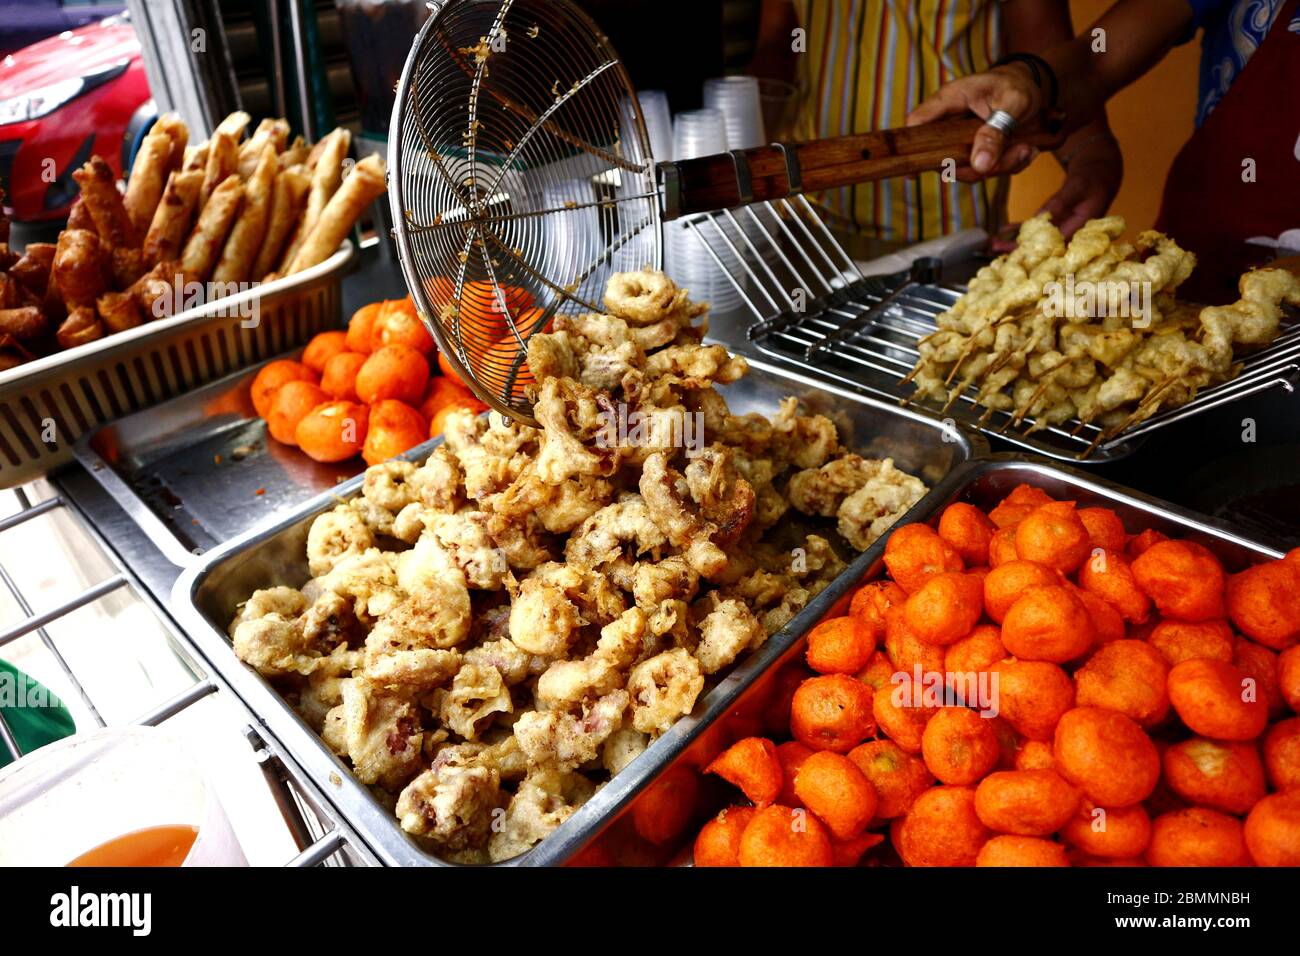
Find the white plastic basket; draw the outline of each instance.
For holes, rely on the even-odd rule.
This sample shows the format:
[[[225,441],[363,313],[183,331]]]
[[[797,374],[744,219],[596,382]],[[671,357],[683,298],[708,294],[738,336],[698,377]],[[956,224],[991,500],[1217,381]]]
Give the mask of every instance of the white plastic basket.
[[[13,487],[72,460],[76,438],[99,424],[141,409],[302,344],[320,331],[341,326],[341,280],[353,263],[356,249],[347,239],[332,257],[309,269],[105,338],[29,362],[0,374],[0,488]],[[240,314],[255,305],[255,320]]]

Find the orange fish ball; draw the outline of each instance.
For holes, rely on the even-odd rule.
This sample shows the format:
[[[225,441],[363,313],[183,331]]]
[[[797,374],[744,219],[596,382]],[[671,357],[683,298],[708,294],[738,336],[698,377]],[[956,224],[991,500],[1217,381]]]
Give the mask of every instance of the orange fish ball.
[[[891,831],[891,838],[899,855],[908,866],[972,866],[976,862],[980,849],[993,834],[979,819],[975,811],[975,792],[973,788],[960,786],[940,786],[929,789],[918,797],[906,815],[896,820]]]
[[[905,591],[910,594],[918,589],[929,576],[946,571],[962,571],[965,565],[958,553],[931,528],[924,524],[914,523],[896,529],[889,535],[884,552],[884,562],[893,580]]]
[[[424,357],[417,351],[404,345],[387,345],[373,352],[359,370],[356,380],[356,391],[361,401],[371,404],[387,399],[395,399],[412,406],[420,404],[429,376],[429,367]]]
[[[937,528],[938,535],[954,549],[968,567],[983,565],[988,562],[989,545],[996,528],[991,520],[977,508],[964,502],[957,502],[948,506],[941,515]]]
[[[740,864],[744,867],[829,867],[834,863],[830,836],[826,828],[814,815],[803,809],[774,805],[757,810],[742,833],[739,855]]]
[[[1300,867],[1300,789],[1292,789],[1280,793],[1270,794],[1259,801],[1245,820],[1244,837],[1250,856],[1257,865],[1272,867]]]
[[[357,401],[356,380],[358,374],[368,358],[366,354],[344,351],[328,359],[324,367],[320,384],[322,389],[334,400]]]
[[[1189,622],[1167,619],[1155,624],[1147,638],[1148,642],[1161,653],[1171,666],[1190,660],[1205,659],[1230,663],[1234,656],[1234,639],[1231,629],[1225,620],[1220,619],[1195,622]]]
[[[1139,587],[1150,597],[1164,616],[1186,621],[1201,621],[1225,616],[1224,596],[1226,577],[1220,561],[1204,546],[1186,540],[1165,540],[1153,544],[1132,562],[1132,572]]]
[[[326,362],[335,355],[347,351],[346,340],[346,333],[341,330],[333,330],[319,333],[311,339],[305,348],[302,357],[302,363],[320,375],[323,372]]]
[[[1081,801],[1081,793],[1052,769],[1003,771],[992,773],[981,780],[976,790],[976,811],[982,822],[991,829],[1003,833],[1033,836],[1046,836],[1059,830],[1076,815]]]
[[[1174,666],[1168,674],[1168,693],[1173,707],[1184,724],[1197,734],[1221,740],[1252,740],[1262,733],[1268,721],[1267,704],[1258,696],[1258,690],[1242,672],[1230,664],[1204,659],[1192,659]]]
[[[1041,564],[1017,558],[1002,564],[991,570],[982,583],[985,608],[988,614],[995,622],[1002,623],[1011,607],[1026,593],[1034,588],[1058,585],[1060,580],[1055,572]]]
[[[1243,815],[1264,795],[1266,788],[1264,767],[1254,743],[1210,740],[1202,737],[1195,737],[1169,746],[1163,753],[1164,781],[1176,795],[1189,803],[1232,814]]]
[[[794,693],[791,710],[791,733],[794,738],[815,750],[832,750],[843,755],[876,731],[876,723],[873,713],[873,690],[851,677],[840,673],[809,678]]]
[[[1002,640],[1009,653],[1024,660],[1037,660],[1061,663],[1078,658],[1093,647],[1096,637],[1096,629],[1087,608],[1071,589],[1063,586],[1047,586],[1033,589],[1017,600],[1007,612],[1002,624]]]
[[[821,674],[855,674],[865,667],[875,650],[875,643],[868,626],[863,624],[860,618],[849,615],[822,621],[808,634],[806,658],[809,667]]]
[[[278,388],[290,381],[306,381],[316,385],[319,380],[317,374],[304,364],[292,360],[282,359],[267,363],[256,374],[250,387],[251,400],[259,417],[266,418],[275,392]]]
[[[891,819],[905,814],[919,796],[933,785],[935,780],[922,759],[905,751],[893,740],[884,739],[863,743],[846,754],[871,784],[877,794],[876,818],[882,820]]]
[[[1012,835],[999,835],[988,840],[980,850],[975,863],[976,867],[1066,867],[1070,865],[1063,846],[1055,842],[1037,837]]]
[[[740,845],[743,832],[758,810],[748,807],[729,807],[722,810],[705,824],[696,838],[693,854],[694,865],[698,867],[738,867],[740,863]]]
[[[363,449],[363,458],[368,465],[374,465],[400,455],[426,440],[427,426],[422,415],[415,409],[405,403],[394,400],[382,400],[371,406],[367,436]]]
[[[946,645],[954,643],[967,635],[979,620],[983,612],[983,586],[978,577],[960,572],[943,572],[929,576],[919,588],[912,592],[903,607],[903,616],[910,630],[922,640],[932,644]]]
[[[943,707],[936,712],[926,724],[922,737],[922,755],[928,770],[943,783],[953,785],[967,785],[975,783],[996,765],[1000,756],[999,744],[991,721],[964,707]]]
[[[1083,791],[1091,801],[1104,807],[1124,807],[1144,800],[1154,790],[1161,768],[1159,755],[1152,741],[1132,719],[1118,712],[1089,707],[1077,707],[1063,715],[1057,725],[1054,737],[1054,756],[1057,772]]]
[[[300,420],[295,430],[294,438],[299,448],[315,461],[328,462],[343,461],[360,453],[364,445],[367,432],[369,411],[366,406],[343,401],[336,401],[317,406]]]
[[[850,616],[857,618],[865,624],[871,633],[873,642],[878,643],[885,637],[885,613],[892,607],[900,605],[906,601],[907,595],[897,584],[888,580],[879,580],[864,585],[854,594],[850,604]]]
[[[1058,665],[1049,662],[1009,659],[997,663],[990,668],[990,675],[997,675],[997,714],[1023,736],[1035,740],[1051,740],[1060,718],[1075,706],[1075,686],[1069,675]]]
[[[329,401],[329,396],[315,384],[302,380],[295,380],[284,384],[273,393],[272,400],[266,416],[268,431],[275,440],[287,445],[296,445],[295,432],[299,422],[316,407]]]
[[[1170,702],[1166,686],[1169,666],[1159,652],[1143,641],[1119,640],[1100,646],[1075,673],[1076,699],[1079,706],[1104,708],[1125,714],[1144,727],[1150,727],[1161,722],[1169,714]]]
[[[1079,813],[1066,824],[1059,833],[1065,842],[1092,856],[1107,859],[1130,859],[1142,855],[1149,845],[1151,834],[1151,819],[1145,807],[1139,803],[1123,807],[1107,808],[1099,807],[1086,800],[1080,806]]]
[[[1151,839],[1146,852],[1146,860],[1153,866],[1233,867],[1251,865],[1241,821],[1222,813],[1202,807],[1190,807],[1163,814],[1152,821]]]
[[[1086,528],[1078,517],[1073,502],[1054,502],[1038,508],[1023,519],[1016,527],[1016,550],[1021,558],[1034,561],[1064,574],[1070,574],[1077,570],[1091,553],[1093,546]]]
[[[842,840],[852,839],[860,834],[876,814],[877,798],[874,788],[856,765],[845,756],[829,751],[822,751],[813,754],[802,763],[795,782],[795,791],[802,804],[815,814],[827,827],[834,838]]]
[[[751,802],[760,808],[774,803],[782,787],[783,775],[775,745],[765,738],[749,737],[736,742],[704,768],[704,772],[716,774],[740,789]]]
[[[1000,630],[996,625],[982,624],[976,626],[967,636],[947,647],[945,653],[943,670],[948,674],[958,674],[985,671],[1008,655],[1001,640]]]
[[[1300,562],[1285,560],[1257,565],[1228,578],[1226,596],[1227,612],[1237,629],[1259,643],[1276,650],[1283,650],[1300,640]]]

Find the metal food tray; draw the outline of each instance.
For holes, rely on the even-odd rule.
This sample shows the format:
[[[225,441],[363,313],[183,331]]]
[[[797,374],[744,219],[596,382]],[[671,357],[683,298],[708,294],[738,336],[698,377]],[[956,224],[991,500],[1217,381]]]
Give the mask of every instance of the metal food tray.
[[[726,275],[753,321],[748,332],[752,348],[783,367],[798,367],[816,378],[880,398],[897,400],[938,418],[958,422],[1019,447],[1059,460],[1104,463],[1130,455],[1150,433],[1218,406],[1278,387],[1293,396],[1300,378],[1300,322],[1293,316],[1282,319],[1277,338],[1268,346],[1240,358],[1237,377],[1202,390],[1188,403],[1166,409],[1104,441],[1102,427],[1073,420],[1036,430],[1033,415],[1016,424],[1011,413],[975,406],[978,382],[947,405],[917,398],[915,384],[902,382],[919,359],[918,340],[935,331],[938,316],[949,309],[965,291],[923,281],[909,283],[909,273],[866,277],[828,229],[806,195],[685,218],[685,226],[699,239],[702,249]]]
[[[1028,460],[1015,453],[1001,453],[963,464],[956,469],[898,524],[916,521],[934,525],[950,503],[964,500],[987,511],[1021,482],[1039,487],[1055,498],[1077,501],[1081,507],[1102,506],[1115,509],[1131,533],[1152,527],[1166,534],[1196,541],[1213,551],[1231,572],[1256,562],[1280,558],[1283,552],[1241,536],[1226,524],[1060,465]],[[588,834],[588,843],[571,847],[574,852],[584,849],[593,863],[689,864],[692,844],[699,826],[721,808],[736,801],[736,790],[714,777],[706,777],[698,771],[733,739],[754,734],[753,722],[787,666],[802,667],[807,633],[817,621],[807,620],[798,635],[787,641],[758,675],[747,667],[733,674],[732,686],[724,698],[716,693],[705,715],[696,718],[669,760],[660,760],[656,777],[683,769],[700,775],[699,796],[692,821],[679,838],[667,845],[653,846],[636,835],[635,825],[636,801],[625,801],[621,814],[608,819],[599,834]],[[850,567],[859,577],[836,581],[837,594],[818,608],[820,619],[847,613],[849,601],[858,584],[882,577],[886,536],[879,540]]]
[[[304,548],[310,524],[317,516],[360,492],[363,476],[358,476],[315,498],[275,521],[213,550],[183,572],[172,593],[172,606],[200,653],[261,721],[259,732],[292,756],[379,860],[390,865],[427,866],[451,865],[423,849],[403,831],[392,813],[383,807],[266,680],[234,657],[226,629],[238,605],[257,589],[281,584],[302,585],[308,578]],[[893,457],[899,467],[926,480],[933,488],[961,464],[988,450],[982,438],[949,428],[923,415],[822,385],[761,363],[751,363],[751,374],[721,389],[735,413],[774,412],[780,398],[795,394],[807,410],[825,413],[836,422],[843,443],[860,454]],[[529,852],[500,865],[553,865],[565,862],[625,806],[749,685],[846,594],[867,570],[875,549],[863,553],[792,621],[701,696],[692,715],[681,719],[556,830]],[[929,515],[933,490],[910,512]],[[436,441],[409,455],[426,456]]]
[[[0,374],[0,489],[15,486],[71,460],[76,438],[99,424],[151,406],[236,370],[305,343],[319,331],[342,326],[341,280],[355,262],[355,246],[346,239],[339,250],[324,262],[305,270],[104,338],[28,362]],[[255,306],[255,322],[240,317],[240,308]]]
[[[275,441],[253,407],[249,387],[264,362],[140,412],[99,427],[82,435],[75,444],[75,456],[171,562],[182,567],[195,563],[203,553],[287,512],[365,468],[359,456],[340,463],[317,463],[298,449]]]

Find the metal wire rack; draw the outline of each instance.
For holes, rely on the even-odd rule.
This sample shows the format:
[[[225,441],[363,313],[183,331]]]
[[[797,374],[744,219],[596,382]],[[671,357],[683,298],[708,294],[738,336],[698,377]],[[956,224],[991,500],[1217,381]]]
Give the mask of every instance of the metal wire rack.
[[[243,732],[274,801],[299,850],[285,866],[329,866],[376,865],[378,861],[352,829],[331,810],[327,801],[288,757],[271,748],[257,730],[258,723],[220,679],[205,668],[179,630],[89,521],[85,520],[71,501],[58,494],[35,501],[27,488],[13,489],[20,510],[0,519],[0,537],[36,519],[61,512],[67,515],[114,568],[114,572],[51,607],[37,611],[1,557],[0,582],[23,617],[0,630],[0,650],[27,635],[37,636],[97,729],[115,725],[158,726],[212,695],[222,694],[236,705],[247,723]],[[74,666],[49,631],[50,626],[79,609],[120,592],[147,606],[163,627],[169,647],[192,677],[192,683],[171,697],[124,721],[107,721]],[[14,761],[25,755],[23,749],[0,711],[0,747]]]
[[[1014,428],[1011,414],[975,406],[977,387],[973,386],[946,410],[932,401],[914,399],[915,386],[900,383],[918,360],[917,341],[937,328],[936,319],[960,297],[961,290],[920,281],[908,274],[866,277],[831,233],[811,202],[803,196],[690,217],[685,223],[718,268],[725,273],[755,321],[749,331],[751,341],[762,352],[828,380],[874,396],[894,399],[934,415],[958,421],[1020,447],[1061,460],[1111,461],[1131,453],[1141,439],[1159,429],[1221,405],[1279,386],[1292,393],[1300,376],[1300,320],[1284,321],[1281,334],[1271,346],[1244,359],[1234,380],[1201,391],[1192,402],[1162,412],[1111,439],[1100,440],[1101,427],[1076,421],[1038,428],[1034,417],[1026,417]]]

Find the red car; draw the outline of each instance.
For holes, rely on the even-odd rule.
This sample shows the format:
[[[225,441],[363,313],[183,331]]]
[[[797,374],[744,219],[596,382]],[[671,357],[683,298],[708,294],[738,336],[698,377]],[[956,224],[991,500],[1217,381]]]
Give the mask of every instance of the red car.
[[[103,157],[120,177],[136,145],[156,115],[145,74],[140,45],[126,13],[39,41],[0,60],[0,188],[4,189],[6,206],[14,220],[28,222],[64,218],[78,192],[71,174],[93,154]]]

